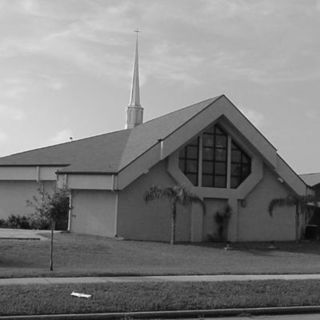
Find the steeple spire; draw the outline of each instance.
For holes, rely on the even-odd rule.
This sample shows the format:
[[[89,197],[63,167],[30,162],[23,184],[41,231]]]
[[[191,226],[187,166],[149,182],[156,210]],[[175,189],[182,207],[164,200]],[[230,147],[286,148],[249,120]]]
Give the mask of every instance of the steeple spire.
[[[130,129],[142,123],[143,121],[143,109],[141,106],[140,101],[140,97],[139,74],[139,67],[138,44],[138,36],[139,30],[135,30],[136,34],[137,34],[136,39],[135,55],[134,62],[133,75],[131,91],[129,105],[127,109],[127,115],[126,128]]]
[[[139,78],[139,68],[138,45],[138,30],[136,30],[136,35],[137,33],[136,39],[135,56],[133,74],[132,85],[129,106],[141,106],[140,103],[140,97]]]

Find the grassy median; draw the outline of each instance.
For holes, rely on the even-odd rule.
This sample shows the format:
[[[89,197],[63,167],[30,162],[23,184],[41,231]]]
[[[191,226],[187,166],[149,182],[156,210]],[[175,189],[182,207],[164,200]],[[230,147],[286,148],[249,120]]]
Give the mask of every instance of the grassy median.
[[[0,278],[14,277],[62,276],[129,275],[202,274],[247,274],[270,273],[318,273],[320,269],[320,242],[286,243],[276,243],[276,249],[269,249],[270,243],[241,243],[233,244],[233,250],[224,250],[225,243],[178,244],[173,246],[166,243],[135,241],[121,241],[100,237],[64,233],[55,235],[54,248],[54,272],[49,272],[50,241],[6,240],[0,240]]]
[[[0,315],[78,313],[136,311],[175,310],[182,309],[204,309],[250,307],[290,306],[303,305],[318,305],[320,300],[320,281],[308,280],[291,281],[277,280],[269,280],[267,281],[227,282],[207,283],[165,283],[161,282],[141,283],[112,283],[75,285],[71,284],[59,285],[29,285],[1,286],[0,291]],[[71,291],[92,294],[90,299],[71,297]]]

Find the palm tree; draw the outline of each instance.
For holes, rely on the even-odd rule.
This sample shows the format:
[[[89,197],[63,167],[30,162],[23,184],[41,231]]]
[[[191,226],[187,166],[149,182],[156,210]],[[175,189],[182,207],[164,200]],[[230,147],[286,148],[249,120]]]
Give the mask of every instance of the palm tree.
[[[171,229],[170,244],[175,244],[176,222],[177,204],[184,206],[190,205],[192,202],[200,203],[204,213],[205,211],[205,206],[203,200],[183,187],[178,185],[170,187],[162,188],[157,186],[153,186],[145,193],[144,198],[146,202],[151,201],[155,199],[161,199],[165,198],[170,202],[171,210]]]
[[[298,240],[299,236],[299,213],[304,212],[305,212],[310,205],[312,205],[316,207],[318,206],[319,197],[318,196],[308,195],[304,196],[294,195],[288,195],[287,197],[283,198],[277,198],[270,201],[268,209],[269,213],[272,218],[273,214],[273,210],[277,207],[291,206],[295,206],[296,210],[295,211],[295,226],[296,240]]]

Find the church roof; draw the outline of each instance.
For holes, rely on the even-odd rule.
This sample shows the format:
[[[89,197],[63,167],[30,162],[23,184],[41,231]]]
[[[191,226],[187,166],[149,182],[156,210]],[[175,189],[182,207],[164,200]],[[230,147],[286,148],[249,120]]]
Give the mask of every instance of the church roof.
[[[313,187],[320,183],[320,174],[318,171],[318,173],[300,174],[300,176],[302,179],[308,186]]]
[[[104,134],[60,144],[37,149],[19,153],[0,158],[0,166],[65,166],[61,171],[71,173],[86,173],[90,174],[99,173],[117,173],[126,167],[133,161],[146,152],[151,148],[158,143],[159,139],[164,139],[222,96],[218,96],[192,105],[149,121],[134,128]]]

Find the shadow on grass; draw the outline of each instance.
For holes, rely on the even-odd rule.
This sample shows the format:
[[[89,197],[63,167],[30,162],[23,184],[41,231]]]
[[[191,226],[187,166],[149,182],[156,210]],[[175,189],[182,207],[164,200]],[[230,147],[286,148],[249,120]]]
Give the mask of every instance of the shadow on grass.
[[[24,268],[22,269],[29,268],[34,268],[34,263],[29,261],[20,260],[14,259],[0,258],[0,269],[3,268],[17,268],[19,269]]]

